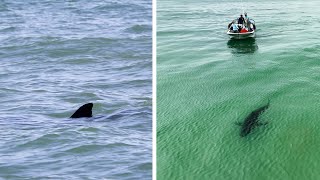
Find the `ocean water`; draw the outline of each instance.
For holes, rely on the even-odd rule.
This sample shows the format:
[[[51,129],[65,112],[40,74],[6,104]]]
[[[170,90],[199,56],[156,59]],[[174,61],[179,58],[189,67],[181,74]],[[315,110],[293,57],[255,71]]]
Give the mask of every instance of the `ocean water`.
[[[257,31],[256,38],[242,41],[232,40],[226,35],[227,25],[242,12],[241,1],[224,0],[220,1],[202,1],[180,0],[176,1],[158,0],[157,5],[157,99],[157,180],[173,179],[190,180],[196,179],[243,180],[285,180],[302,179],[315,180],[320,179],[320,156],[319,152],[320,138],[320,41],[318,29],[320,29],[320,17],[316,8],[320,5],[319,1],[286,0],[282,1],[243,0],[243,8],[248,12],[248,16],[256,21]],[[267,104],[269,98],[271,106],[259,117],[259,121],[269,124],[257,127],[246,137],[240,137],[240,127],[235,124],[241,122],[254,110]]]
[[[14,1],[0,0],[0,145],[0,179],[16,180],[31,179],[151,179],[152,169],[152,82],[152,22],[152,4],[150,0],[90,1],[79,0],[59,1],[22,0]],[[89,102],[94,103],[93,118],[69,119],[73,112],[82,105]]]

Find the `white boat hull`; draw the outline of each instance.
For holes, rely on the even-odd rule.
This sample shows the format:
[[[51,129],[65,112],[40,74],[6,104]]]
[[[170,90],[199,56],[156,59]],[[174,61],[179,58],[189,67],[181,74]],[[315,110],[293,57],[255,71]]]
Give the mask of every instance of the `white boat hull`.
[[[255,36],[255,31],[248,32],[242,33],[236,33],[228,31],[227,33],[231,39],[239,39],[254,38]]]

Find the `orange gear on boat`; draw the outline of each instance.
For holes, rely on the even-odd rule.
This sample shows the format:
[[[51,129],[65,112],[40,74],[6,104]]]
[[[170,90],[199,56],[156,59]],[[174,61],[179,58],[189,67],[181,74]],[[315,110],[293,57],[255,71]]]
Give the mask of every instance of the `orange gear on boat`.
[[[242,29],[241,29],[240,33],[244,33],[248,32],[248,30],[244,28]]]

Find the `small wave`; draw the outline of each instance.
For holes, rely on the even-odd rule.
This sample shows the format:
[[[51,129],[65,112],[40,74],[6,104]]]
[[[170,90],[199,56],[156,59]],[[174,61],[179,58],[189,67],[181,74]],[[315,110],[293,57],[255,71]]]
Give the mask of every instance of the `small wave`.
[[[108,146],[104,145],[84,145],[76,147],[66,150],[66,152],[78,154],[89,153],[87,152],[97,151],[101,149],[104,149]]]
[[[63,61],[67,64],[77,65],[82,64],[89,64],[94,63],[95,60],[90,58],[74,58],[72,59],[68,59],[65,61]]]
[[[64,152],[67,152],[77,154],[83,154],[92,152],[97,151],[99,151],[105,149],[109,149],[125,147],[131,146],[131,145],[123,143],[111,143],[113,144],[101,145],[95,145],[97,144],[89,145],[83,145],[69,149]]]
[[[112,2],[107,4],[95,6],[93,9],[95,11],[103,11],[103,12],[112,10],[112,11],[128,9],[136,9],[136,11],[139,9],[144,8],[141,6],[136,4],[122,3],[116,2]]]
[[[81,54],[83,54],[89,51],[93,48],[95,47],[106,46],[115,43],[119,40],[122,40],[120,39],[116,39],[100,37],[96,37],[74,38],[61,38],[48,36],[44,36],[33,40],[36,42],[32,46],[39,47],[49,47],[48,50],[47,55],[50,57],[55,57],[68,56],[72,57]],[[92,61],[92,59],[83,59],[87,61],[93,62]]]
[[[1,2],[0,5],[0,12],[3,12],[10,11],[7,6],[4,2]]]
[[[72,115],[72,112],[65,112],[61,113],[60,111],[60,113],[58,112],[56,113],[52,113],[48,114],[49,117],[56,118],[64,118],[68,117]]]
[[[138,33],[149,32],[153,29],[152,28],[150,25],[135,25],[131,27],[126,29],[126,31],[132,32],[134,33]]]
[[[101,99],[97,94],[88,92],[79,92],[81,93],[76,93],[69,95],[69,97],[62,96],[61,98],[66,102],[76,104],[78,104],[74,106],[77,106],[82,103],[88,101],[88,100],[93,101],[101,100]],[[97,105],[99,105],[95,103],[95,108],[96,106]],[[100,105],[99,106],[100,108]]]
[[[79,129],[79,131],[92,132],[97,132],[101,130],[99,128],[89,127],[85,127],[87,128],[83,128]]]
[[[59,142],[60,143],[59,137],[61,137],[57,134],[48,134],[44,135],[35,139],[36,140],[29,141],[26,143],[22,144],[18,146],[19,148],[34,147],[44,147],[51,144],[55,142]]]
[[[152,168],[152,163],[150,162],[148,163],[142,163],[138,165],[136,169],[139,170],[151,170]]]
[[[8,27],[1,29],[0,32],[12,32],[16,30],[16,27]]]
[[[111,143],[113,144],[108,144],[107,147],[110,148],[115,148],[124,147],[128,147],[131,146],[129,147],[133,146],[125,143]]]

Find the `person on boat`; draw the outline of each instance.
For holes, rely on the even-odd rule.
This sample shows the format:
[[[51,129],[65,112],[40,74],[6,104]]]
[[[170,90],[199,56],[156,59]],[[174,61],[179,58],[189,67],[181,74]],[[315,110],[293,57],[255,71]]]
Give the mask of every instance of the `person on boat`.
[[[239,18],[238,19],[238,24],[243,24],[245,19],[244,18],[242,14],[241,14]]]
[[[245,17],[244,17],[246,21],[249,21],[249,17],[248,17],[246,12],[244,13]]]
[[[251,23],[248,16],[247,15],[246,11],[244,14],[245,15],[244,20],[244,26],[248,28],[249,31],[252,31],[252,29],[250,25]]]
[[[237,25],[233,23],[230,29],[231,30],[236,33],[239,32],[239,29]]]

